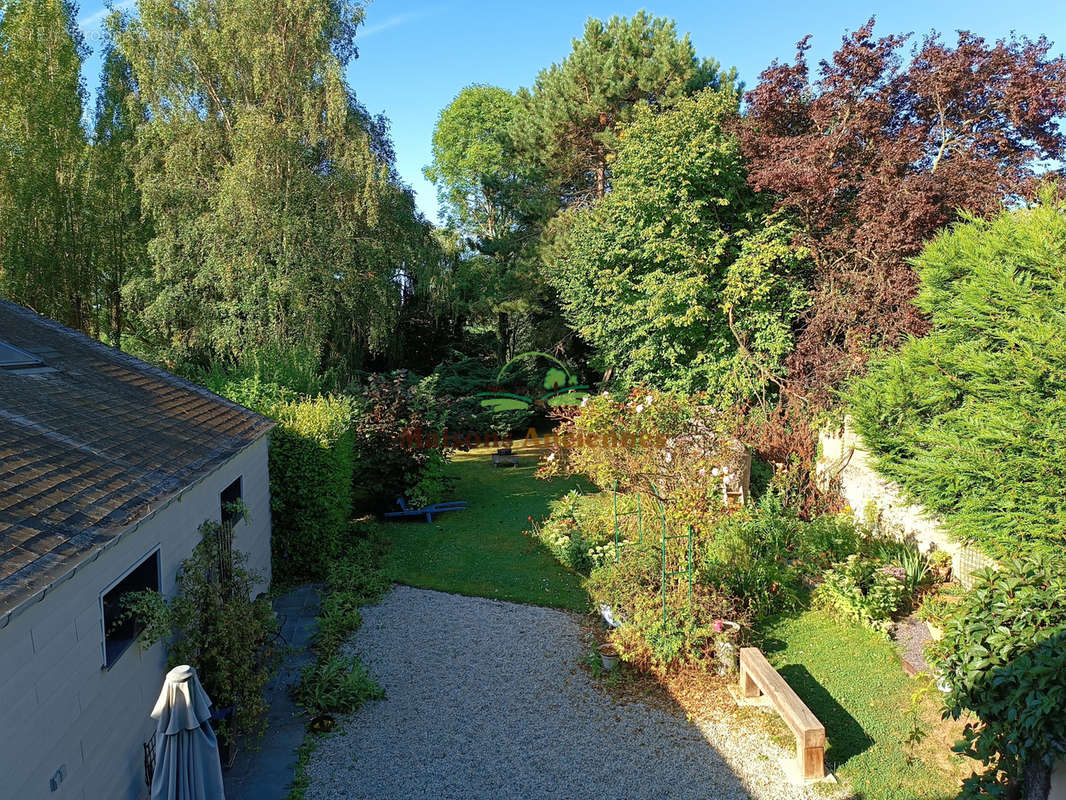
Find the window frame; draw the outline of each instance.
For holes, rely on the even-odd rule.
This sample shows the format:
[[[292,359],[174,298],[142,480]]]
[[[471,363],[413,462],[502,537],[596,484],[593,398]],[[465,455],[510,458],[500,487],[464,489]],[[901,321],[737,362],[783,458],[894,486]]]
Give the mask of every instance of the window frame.
[[[220,522],[223,526],[229,523],[234,526],[243,519],[245,515],[243,511],[233,516],[229,516],[226,509],[227,503],[222,497],[235,486],[237,487],[237,500],[229,503],[236,502],[243,504],[243,474],[240,474],[221,491],[219,493]]]
[[[151,549],[138,559],[118,577],[98,593],[98,605],[100,613],[101,629],[102,671],[108,671],[116,665],[125,654],[140,638],[143,632],[143,626],[115,655],[109,662],[107,653],[108,649],[107,615],[105,601],[105,597],[113,591],[133,573],[154,557],[156,561],[156,586],[155,591],[162,591],[162,568],[161,545],[156,543]]]

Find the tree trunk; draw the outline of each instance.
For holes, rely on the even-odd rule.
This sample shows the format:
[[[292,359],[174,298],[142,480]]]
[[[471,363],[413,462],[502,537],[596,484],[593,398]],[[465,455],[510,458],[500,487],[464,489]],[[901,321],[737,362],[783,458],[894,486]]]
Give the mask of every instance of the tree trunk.
[[[1035,759],[1026,766],[1024,775],[1025,783],[1025,800],[1048,800],[1051,786],[1051,769],[1040,759]]]
[[[510,326],[509,315],[504,312],[498,312],[497,324],[498,350],[497,354],[499,363],[502,367],[508,359],[508,354],[510,341]]]

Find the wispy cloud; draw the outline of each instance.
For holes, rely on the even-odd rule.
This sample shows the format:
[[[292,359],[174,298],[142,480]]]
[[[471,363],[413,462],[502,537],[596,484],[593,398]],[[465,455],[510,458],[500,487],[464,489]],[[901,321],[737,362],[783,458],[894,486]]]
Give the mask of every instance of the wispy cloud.
[[[375,35],[391,28],[399,26],[415,20],[425,15],[424,12],[411,12],[393,16],[379,23],[364,27],[358,34],[358,38],[366,38]]]
[[[134,4],[134,0],[121,0],[121,2],[114,3],[111,7],[105,7],[90,15],[78,21],[78,26],[84,32],[95,30],[112,11],[124,11],[132,8]]]

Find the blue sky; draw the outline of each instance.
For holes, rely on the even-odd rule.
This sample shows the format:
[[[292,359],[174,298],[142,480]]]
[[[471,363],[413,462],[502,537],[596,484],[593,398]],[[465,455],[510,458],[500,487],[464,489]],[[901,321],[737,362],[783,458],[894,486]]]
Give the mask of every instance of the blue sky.
[[[513,90],[531,84],[540,69],[565,58],[588,17],[630,16],[640,9],[676,20],[680,32],[689,34],[698,54],[738,68],[742,80],[750,87],[773,58],[791,60],[796,40],[813,33],[811,56],[815,60],[830,56],[845,31],[854,29],[876,14],[880,33],[914,32],[917,36],[935,29],[947,35],[964,28],[993,40],[1014,31],[1035,38],[1044,33],[1054,44],[1053,53],[1066,51],[1066,14],[1060,0],[1027,0],[1018,3],[999,0],[887,0],[790,3],[763,0],[747,4],[685,1],[636,3],[545,0],[533,3],[499,2],[403,2],[376,0],[369,5],[366,23],[358,38],[360,55],[348,71],[350,86],[372,113],[384,112],[391,121],[400,175],[416,191],[419,207],[432,219],[437,219],[436,193],[420,172],[430,159],[430,141],[438,113],[462,88],[473,83],[489,83]],[[92,95],[98,82],[100,35],[104,14],[102,2],[84,2],[79,17],[93,54],[85,65],[86,84]],[[132,0],[116,3],[116,8],[133,8]]]

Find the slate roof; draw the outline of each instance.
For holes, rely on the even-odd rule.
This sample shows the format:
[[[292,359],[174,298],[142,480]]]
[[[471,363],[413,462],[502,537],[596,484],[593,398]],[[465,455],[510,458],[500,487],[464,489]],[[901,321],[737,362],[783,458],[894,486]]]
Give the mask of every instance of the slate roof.
[[[273,422],[190,383],[9,302],[0,299],[0,340],[41,358],[45,365],[20,369],[0,369],[0,617],[59,578],[130,525],[237,454],[271,429]]]

